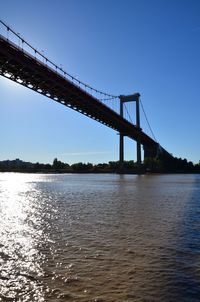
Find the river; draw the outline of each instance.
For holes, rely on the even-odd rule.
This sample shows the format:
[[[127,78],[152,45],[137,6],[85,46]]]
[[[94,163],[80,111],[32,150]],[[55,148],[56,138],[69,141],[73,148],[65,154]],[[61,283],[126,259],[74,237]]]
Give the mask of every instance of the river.
[[[200,301],[200,175],[128,175],[62,174],[58,175],[6,173],[0,173],[0,301],[27,302],[40,302],[44,301],[57,302],[65,301],[84,302],[143,302]]]

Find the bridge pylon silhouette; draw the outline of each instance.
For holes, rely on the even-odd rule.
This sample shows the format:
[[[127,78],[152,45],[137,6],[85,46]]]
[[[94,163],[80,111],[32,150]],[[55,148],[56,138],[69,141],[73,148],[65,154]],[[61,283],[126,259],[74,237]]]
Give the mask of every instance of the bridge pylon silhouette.
[[[119,96],[120,100],[120,115],[123,119],[124,117],[124,104],[128,102],[135,102],[136,104],[136,125],[135,125],[138,130],[141,130],[140,125],[140,94],[138,93],[134,93],[136,94],[128,95],[127,96],[121,95]],[[124,133],[122,132],[120,132],[119,137],[119,165],[120,169],[119,172],[123,172],[124,166]],[[137,165],[139,169],[141,165],[141,145],[139,141],[136,142],[137,146]]]

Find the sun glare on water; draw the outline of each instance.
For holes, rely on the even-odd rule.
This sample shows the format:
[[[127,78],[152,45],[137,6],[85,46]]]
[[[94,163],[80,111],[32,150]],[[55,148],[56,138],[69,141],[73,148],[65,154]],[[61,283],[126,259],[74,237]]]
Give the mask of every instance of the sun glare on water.
[[[38,218],[37,192],[34,188],[33,184],[30,179],[30,175],[14,173],[2,173],[0,176],[0,217],[1,221],[0,228],[0,234],[1,238],[0,247],[1,275],[4,278],[0,279],[1,296],[5,299],[13,299],[20,298],[15,294],[19,291],[23,292],[23,289],[27,287],[31,287],[30,293],[28,290],[22,301],[43,301],[42,289],[38,285],[35,279],[43,275],[43,271],[41,266],[43,261],[43,257],[39,251],[38,247],[43,234],[41,227],[42,216]]]

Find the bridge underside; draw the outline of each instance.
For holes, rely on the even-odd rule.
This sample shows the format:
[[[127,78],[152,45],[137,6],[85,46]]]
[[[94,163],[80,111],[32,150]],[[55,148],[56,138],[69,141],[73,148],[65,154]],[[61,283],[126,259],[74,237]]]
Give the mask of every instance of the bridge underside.
[[[143,145],[144,147],[145,156],[156,156],[159,144],[143,132],[143,131],[132,124],[108,107],[103,104],[97,99],[76,85],[71,81],[60,74],[24,50],[6,39],[0,35],[0,75],[1,75],[39,93],[81,113],[103,124],[136,141]],[[169,153],[163,149],[164,152]]]

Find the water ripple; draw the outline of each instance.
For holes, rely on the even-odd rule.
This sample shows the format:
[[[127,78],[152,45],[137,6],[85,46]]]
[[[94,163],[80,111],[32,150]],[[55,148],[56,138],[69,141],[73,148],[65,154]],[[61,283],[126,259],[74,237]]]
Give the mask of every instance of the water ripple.
[[[117,175],[38,175],[11,173],[0,173],[0,234],[1,238],[0,247],[0,301],[26,302],[31,301],[41,302],[46,301],[58,302],[65,301],[94,302],[173,301],[199,301],[200,291],[200,231],[200,186],[200,177],[196,175],[121,176]]]

